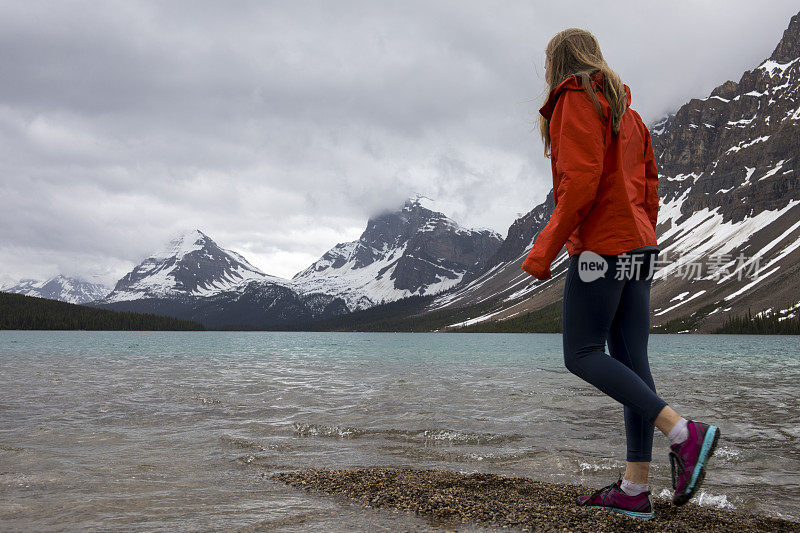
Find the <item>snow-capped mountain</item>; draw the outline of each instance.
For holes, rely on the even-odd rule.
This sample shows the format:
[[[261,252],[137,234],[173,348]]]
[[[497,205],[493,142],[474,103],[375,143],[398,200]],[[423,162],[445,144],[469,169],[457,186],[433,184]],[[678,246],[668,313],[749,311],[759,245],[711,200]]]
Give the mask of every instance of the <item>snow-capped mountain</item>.
[[[152,254],[121,279],[110,294],[94,304],[109,309],[161,314],[198,321],[209,327],[232,327],[265,328],[277,325],[309,321],[347,312],[344,302],[333,296],[313,293],[297,294],[289,280],[264,273],[236,252],[222,248],[208,236],[199,230],[193,230],[174,239],[164,248]]]
[[[58,300],[75,304],[82,304],[103,298],[110,292],[109,288],[101,284],[91,283],[76,278],[59,275],[44,281],[28,279],[21,280],[17,284],[0,287],[3,292],[16,293],[37,297]]]
[[[372,218],[359,240],[335,246],[319,260],[290,280],[268,275],[251,264],[239,254],[221,247],[198,229],[177,237],[164,248],[150,255],[119,281],[112,292],[95,304],[107,308],[169,315],[199,321],[208,327],[237,326],[261,328],[325,318],[415,294],[429,294],[444,290],[458,283],[466,275],[478,272],[501,244],[502,238],[494,231],[464,229],[443,214],[423,207],[423,198],[417,197],[406,202],[402,209]]]
[[[431,294],[443,291],[458,284],[466,275],[478,272],[502,243],[502,237],[494,231],[463,228],[443,214],[425,207],[425,198],[419,196],[406,201],[401,209],[371,218],[359,240],[337,244],[317,261],[293,277],[292,285],[300,294],[323,293],[343,298],[350,310],[364,309],[382,302],[387,302],[413,295]]]
[[[774,52],[755,68],[744,73],[739,82],[727,81],[712,91],[707,98],[694,99],[649,127],[659,170],[659,194],[661,198],[657,232],[662,262],[651,292],[652,324],[681,320],[689,331],[710,331],[721,324],[727,316],[767,310],[784,318],[793,316],[800,303],[800,205],[800,13],[794,16]],[[545,201],[513,225],[500,251],[477,277],[436,299],[430,309],[465,306],[479,302],[494,301],[491,310],[473,318],[470,322],[502,319],[543,307],[560,299],[567,256],[564,249],[552,265],[553,278],[540,282],[520,270],[521,263],[553,209],[552,191]],[[700,268],[699,276],[690,270]]]
[[[199,230],[194,230],[176,237],[164,248],[152,254],[119,281],[112,292],[103,301],[109,303],[146,298],[160,298],[172,296],[210,296],[234,289],[251,281],[267,281],[280,285],[286,285],[288,280],[267,275],[249,263],[246,259],[236,252],[219,247],[213,240]]]

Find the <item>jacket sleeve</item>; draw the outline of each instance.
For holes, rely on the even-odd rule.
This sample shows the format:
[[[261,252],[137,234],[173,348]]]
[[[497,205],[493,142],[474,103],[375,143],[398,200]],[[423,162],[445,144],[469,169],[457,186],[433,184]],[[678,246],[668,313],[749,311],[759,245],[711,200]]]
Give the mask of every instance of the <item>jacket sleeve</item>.
[[[550,120],[551,152],[556,159],[553,169],[558,187],[554,192],[555,208],[548,222],[538,235],[522,266],[523,270],[540,279],[550,278],[550,265],[574,231],[590,211],[596,196],[602,172],[605,153],[605,126],[588,95],[583,91],[566,90],[557,102]]]
[[[658,177],[658,171],[655,163],[655,159],[649,131],[645,128],[646,133],[645,140],[645,208],[649,219],[655,232],[657,224],[657,216],[659,208]]]

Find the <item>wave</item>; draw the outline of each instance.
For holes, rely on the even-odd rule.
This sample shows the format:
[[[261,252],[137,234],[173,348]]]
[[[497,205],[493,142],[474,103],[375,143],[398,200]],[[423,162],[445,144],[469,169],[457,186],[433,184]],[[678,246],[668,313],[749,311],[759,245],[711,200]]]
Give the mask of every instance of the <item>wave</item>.
[[[692,501],[702,506],[713,507],[724,509],[737,509],[728,499],[727,495],[713,495],[705,491],[701,491],[700,494],[693,497]],[[673,491],[664,488],[657,496],[668,499],[672,498]]]
[[[227,434],[224,434],[219,437],[224,443],[229,444],[237,448],[242,449],[254,449],[260,451],[268,451],[269,448],[262,445],[255,441],[239,437],[232,436]]]
[[[615,470],[624,469],[625,467],[624,463],[616,462],[610,460],[602,464],[584,462],[580,462],[578,466],[579,466],[581,473],[590,472],[596,472],[610,470]]]
[[[315,437],[342,438],[348,439],[365,437],[380,437],[390,440],[426,444],[480,445],[506,443],[525,439],[523,435],[515,434],[473,433],[454,430],[429,428],[412,430],[391,428],[386,429],[374,428],[361,428],[349,426],[302,423],[294,422],[293,426],[296,436]]]

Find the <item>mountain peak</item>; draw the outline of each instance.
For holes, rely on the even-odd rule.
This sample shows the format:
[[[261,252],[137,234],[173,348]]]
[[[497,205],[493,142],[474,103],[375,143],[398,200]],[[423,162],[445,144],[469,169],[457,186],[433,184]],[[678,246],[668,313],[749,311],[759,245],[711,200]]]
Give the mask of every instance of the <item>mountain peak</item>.
[[[465,275],[475,273],[500,245],[502,237],[494,231],[464,229],[437,209],[430,198],[419,194],[408,198],[399,209],[389,210],[370,218],[364,231],[358,240],[337,245],[310,266],[293,277],[293,282],[301,293],[321,292],[343,298],[351,310],[366,308],[384,301],[391,301],[408,296],[440,292],[459,283]]]
[[[182,296],[207,296],[230,290],[240,285],[255,281],[268,281],[274,284],[283,285],[289,281],[268,275],[248,262],[243,256],[233,251],[222,248],[202,231],[195,229],[180,234],[174,238],[161,250],[151,255],[118,282],[114,290],[105,300],[112,302],[153,297]]]
[[[174,257],[179,261],[187,254],[200,249],[208,245],[217,245],[214,241],[200,230],[194,229],[195,230],[184,231],[172,238],[166,246],[160,250],[154,253],[151,257],[161,259]]]
[[[432,211],[438,211],[434,205],[435,201],[431,198],[420,194],[416,194],[409,197],[404,203],[403,209],[409,208],[422,207],[428,209]]]
[[[796,13],[790,20],[789,26],[784,32],[780,41],[772,53],[769,59],[779,63],[785,63],[800,57],[800,13]]]

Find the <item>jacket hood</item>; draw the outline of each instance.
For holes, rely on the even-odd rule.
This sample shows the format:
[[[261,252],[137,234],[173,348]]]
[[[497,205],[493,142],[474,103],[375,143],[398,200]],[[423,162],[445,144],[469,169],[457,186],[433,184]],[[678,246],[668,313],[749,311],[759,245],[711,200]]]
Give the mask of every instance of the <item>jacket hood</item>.
[[[564,90],[584,90],[583,86],[580,80],[577,76],[569,76],[551,91],[547,101],[539,110],[540,114],[548,120],[550,120],[559,96]],[[591,86],[596,90],[602,91],[603,83],[603,74],[600,69],[590,77]],[[631,96],[630,89],[625,83],[623,86],[626,96],[627,107],[631,105]]]

